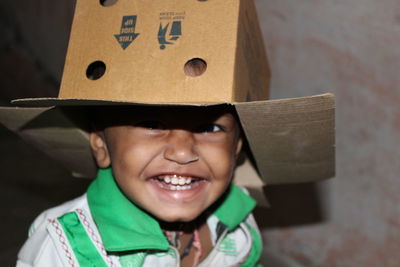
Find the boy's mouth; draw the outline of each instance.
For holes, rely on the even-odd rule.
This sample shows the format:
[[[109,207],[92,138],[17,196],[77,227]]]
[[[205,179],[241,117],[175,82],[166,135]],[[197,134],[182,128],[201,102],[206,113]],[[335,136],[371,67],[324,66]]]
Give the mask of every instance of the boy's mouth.
[[[169,175],[161,175],[154,178],[159,186],[165,189],[175,191],[179,191],[188,190],[192,189],[196,187],[202,182],[206,181],[206,179],[201,178],[197,177],[185,176],[175,174],[171,174]]]

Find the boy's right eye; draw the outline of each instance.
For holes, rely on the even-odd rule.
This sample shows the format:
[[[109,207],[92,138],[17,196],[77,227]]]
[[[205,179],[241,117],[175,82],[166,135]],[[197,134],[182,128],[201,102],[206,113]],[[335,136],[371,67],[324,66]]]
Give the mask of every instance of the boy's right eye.
[[[142,121],[135,124],[133,126],[140,127],[152,130],[158,130],[165,129],[164,125],[160,122],[156,121],[150,121],[152,120],[147,121]]]

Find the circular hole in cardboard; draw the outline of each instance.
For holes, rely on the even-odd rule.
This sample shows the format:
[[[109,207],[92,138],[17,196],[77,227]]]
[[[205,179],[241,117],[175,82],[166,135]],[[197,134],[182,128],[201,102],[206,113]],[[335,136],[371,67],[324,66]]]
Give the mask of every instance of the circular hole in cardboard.
[[[118,0],[99,0],[101,5],[106,7],[114,5]]]
[[[94,61],[87,67],[86,74],[87,78],[91,80],[97,80],[101,78],[104,74],[106,70],[106,66],[104,62],[100,61]]]
[[[206,61],[200,58],[193,58],[186,62],[184,66],[184,71],[186,75],[192,77],[196,77],[201,75],[205,72],[207,68],[207,64]]]

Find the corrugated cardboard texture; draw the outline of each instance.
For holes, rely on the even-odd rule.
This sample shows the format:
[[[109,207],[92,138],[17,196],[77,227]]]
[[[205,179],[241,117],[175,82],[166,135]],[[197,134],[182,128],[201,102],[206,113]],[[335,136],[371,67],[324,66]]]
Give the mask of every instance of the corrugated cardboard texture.
[[[236,108],[260,173],[267,184],[295,183],[321,180],[334,176],[335,170],[334,99],[332,95],[327,94],[318,96],[258,102],[238,103]]]
[[[92,157],[90,149],[88,145],[88,137],[86,133],[76,127],[75,123],[69,120],[61,110],[56,108],[20,108],[0,107],[0,122],[5,126],[22,137],[26,141],[45,153],[55,160],[61,163],[76,176],[94,177],[96,173],[96,167]]]
[[[219,103],[266,99],[268,95],[268,84],[269,76],[262,38],[252,0],[229,0],[197,1],[177,0],[173,1],[155,0],[151,1],[141,0],[119,0],[115,5],[104,7],[97,1],[78,1],[77,4],[59,97],[64,98],[101,99],[153,103]],[[194,58],[202,58],[207,64],[207,69],[201,76],[193,77],[187,76],[183,70],[186,62]],[[106,68],[103,76],[96,80],[88,79],[86,75],[88,66],[95,61],[103,62]],[[179,24],[178,28],[173,29],[173,23]]]
[[[252,0],[241,1],[241,6],[239,16],[239,22],[236,57],[235,82],[235,98],[237,102],[243,101],[265,100],[269,98],[269,91],[270,73],[262,35],[257,16],[257,13],[254,4]]]

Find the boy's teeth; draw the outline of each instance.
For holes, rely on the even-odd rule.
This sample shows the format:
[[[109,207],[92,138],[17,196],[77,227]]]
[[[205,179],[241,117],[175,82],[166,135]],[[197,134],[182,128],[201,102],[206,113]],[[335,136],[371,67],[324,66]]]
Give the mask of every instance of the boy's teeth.
[[[175,185],[177,185],[179,183],[179,179],[177,177],[173,177],[171,180],[171,183]]]
[[[185,190],[193,188],[190,186],[181,186],[177,185],[177,186],[172,185],[168,188],[171,190]]]
[[[192,180],[190,177],[180,177],[176,175],[171,175],[173,176],[165,176],[163,177],[163,181],[168,184],[176,185],[180,185],[182,186],[186,184],[190,184]]]

